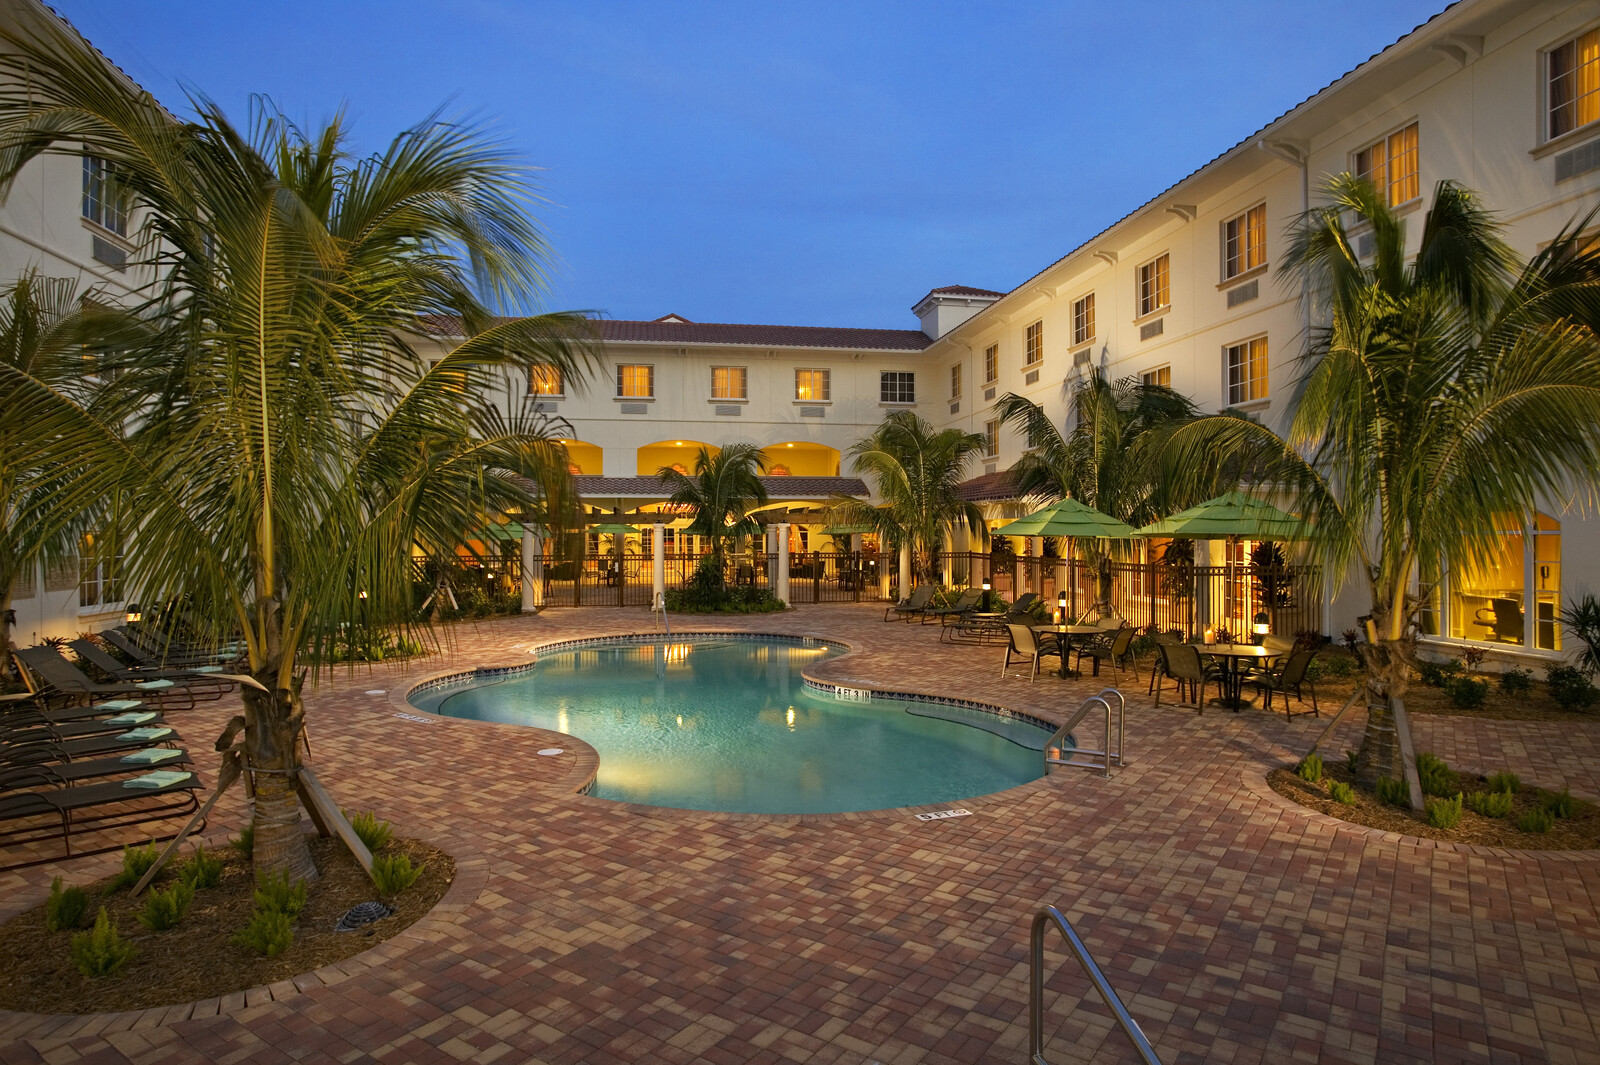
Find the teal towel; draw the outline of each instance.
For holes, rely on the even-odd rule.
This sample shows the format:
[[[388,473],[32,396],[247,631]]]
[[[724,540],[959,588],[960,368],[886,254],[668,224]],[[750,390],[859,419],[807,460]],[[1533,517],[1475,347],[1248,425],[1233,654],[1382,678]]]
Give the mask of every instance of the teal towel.
[[[124,788],[134,788],[155,789],[164,788],[184,781],[194,775],[188,771],[156,771],[128,780],[123,783]]]
[[[143,742],[166,738],[174,733],[171,728],[163,727],[141,727],[119,735],[115,738],[122,741]]]
[[[222,672],[224,667],[217,665],[207,665],[193,668],[189,672],[202,673],[217,673]]]
[[[142,700],[130,699],[114,699],[95,704],[92,709],[106,709],[119,711],[133,709],[143,705]]]
[[[106,724],[116,726],[133,726],[145,724],[159,716],[156,711],[140,711],[123,713],[106,720]]]
[[[145,689],[158,689],[170,687],[174,685],[173,681],[169,679],[159,679],[145,682],[137,682],[136,686]]]
[[[180,757],[182,752],[169,748],[146,748],[126,755],[120,758],[120,762],[128,764],[139,765],[157,764]]]

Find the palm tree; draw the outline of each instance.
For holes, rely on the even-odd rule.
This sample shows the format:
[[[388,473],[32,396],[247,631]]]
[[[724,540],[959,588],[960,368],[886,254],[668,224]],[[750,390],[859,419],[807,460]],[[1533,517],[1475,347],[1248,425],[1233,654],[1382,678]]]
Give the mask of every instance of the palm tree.
[[[714,457],[704,445],[698,451],[692,476],[683,474],[669,466],[662,466],[657,474],[670,490],[669,502],[694,508],[694,518],[685,531],[710,538],[709,568],[716,585],[722,584],[726,556],[736,537],[760,533],[761,525],[749,512],[766,504],[767,495],[759,474],[765,470],[765,460],[760,449],[752,444],[725,445]]]
[[[1064,434],[1037,403],[1008,392],[993,407],[1002,423],[1019,428],[1029,448],[1012,468],[1021,497],[1050,501],[1071,497],[1135,528],[1198,500],[1174,498],[1172,484],[1161,476],[1161,455],[1172,430],[1199,414],[1191,400],[1168,387],[1143,383],[1132,375],[1112,382],[1099,367],[1071,393],[1072,428]],[[1083,548],[1097,575],[1097,604],[1103,615],[1110,612],[1112,553],[1102,541],[1088,541]]]
[[[1293,491],[1311,525],[1312,544],[1337,574],[1358,573],[1371,596],[1368,642],[1362,645],[1368,722],[1358,758],[1362,777],[1410,775],[1399,756],[1404,714],[1397,715],[1415,659],[1419,572],[1448,571],[1486,559],[1508,514],[1530,517],[1541,498],[1564,494],[1572,484],[1591,483],[1600,457],[1600,256],[1578,236],[1589,219],[1570,227],[1528,263],[1521,263],[1499,235],[1499,227],[1470,191],[1450,182],[1439,183],[1413,260],[1405,261],[1405,224],[1367,182],[1344,175],[1326,185],[1327,203],[1303,215],[1294,228],[1284,272],[1302,283],[1316,320],[1327,323],[1310,336],[1285,438],[1249,419],[1221,414],[1177,431],[1169,458],[1174,476],[1191,478],[1225,458],[1260,462],[1263,477]],[[1352,226],[1369,226],[1376,249],[1368,260],[1355,251]]]
[[[985,451],[985,437],[951,428],[934,433],[929,424],[910,411],[893,411],[873,432],[848,450],[857,470],[872,480],[877,494],[884,502],[881,508],[847,497],[833,501],[832,519],[843,524],[869,526],[878,533],[880,544],[909,543],[916,582],[933,583],[936,579],[937,557],[947,531],[963,523],[970,532],[984,531],[983,515],[976,505],[960,497],[958,489],[970,460]]]
[[[533,362],[555,365],[576,379],[586,362],[581,317],[559,314],[492,320],[487,302],[527,306],[539,295],[542,239],[524,208],[530,193],[525,170],[477,127],[431,119],[403,133],[379,157],[351,159],[340,118],[310,136],[265,110],[244,135],[211,103],[195,97],[193,118],[179,122],[50,20],[8,37],[0,65],[0,181],[8,182],[41,152],[100,156],[130,201],[140,250],[129,276],[153,277],[138,308],[153,336],[120,359],[114,391],[138,407],[127,434],[93,416],[69,391],[11,364],[0,366],[0,427],[29,426],[22,464],[61,471],[41,526],[102,508],[125,552],[123,577],[147,602],[180,596],[217,639],[240,633],[253,685],[242,689],[244,709],[220,739],[225,777],[243,768],[253,779],[257,869],[305,880],[316,875],[298,825],[296,787],[304,722],[303,683],[346,623],[399,621],[411,610],[410,552],[415,542],[457,542],[487,514],[534,510],[540,503],[524,474],[548,482],[567,460],[545,425],[499,415],[484,394]],[[468,336],[430,367],[415,342],[443,320]]]

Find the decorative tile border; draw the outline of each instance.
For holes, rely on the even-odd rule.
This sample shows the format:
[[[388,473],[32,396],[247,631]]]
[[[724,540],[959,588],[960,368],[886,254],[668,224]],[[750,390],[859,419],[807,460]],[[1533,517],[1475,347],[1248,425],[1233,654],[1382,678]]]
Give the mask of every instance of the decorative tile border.
[[[1038,716],[979,701],[920,693],[885,690],[865,686],[839,684],[815,679],[802,673],[802,678],[806,687],[815,692],[843,699],[855,699],[854,695],[844,694],[865,691],[870,700],[922,703],[949,706],[987,714],[1006,720],[1020,722],[1038,727],[1049,733],[1058,728],[1057,724]]]

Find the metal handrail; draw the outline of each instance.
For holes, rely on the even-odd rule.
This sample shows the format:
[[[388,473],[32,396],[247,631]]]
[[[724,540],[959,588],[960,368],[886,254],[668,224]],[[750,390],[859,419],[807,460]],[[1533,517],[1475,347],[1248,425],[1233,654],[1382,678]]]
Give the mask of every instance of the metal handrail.
[[[1043,1055],[1044,1043],[1043,1027],[1044,1021],[1043,1001],[1044,935],[1047,924],[1053,923],[1060,932],[1085,973],[1146,1065],[1162,1065],[1150,1043],[1090,954],[1086,946],[1065,917],[1056,907],[1049,906],[1037,914],[1032,925],[1030,941],[1030,1061],[1033,1065],[1049,1065]]]
[[[1052,766],[1059,765],[1101,770],[1103,776],[1108,777],[1111,765],[1126,766],[1125,751],[1125,697],[1117,688],[1107,688],[1085,700],[1070,718],[1055,731],[1045,745],[1045,767],[1047,774]],[[1104,750],[1075,749],[1074,754],[1101,755],[1102,762],[1079,762],[1051,756],[1049,751],[1059,748],[1060,743],[1075,726],[1079,724],[1097,704],[1105,710],[1104,738],[1105,746]],[[1111,726],[1112,710],[1108,696],[1117,698],[1117,745],[1115,755],[1111,751]]]

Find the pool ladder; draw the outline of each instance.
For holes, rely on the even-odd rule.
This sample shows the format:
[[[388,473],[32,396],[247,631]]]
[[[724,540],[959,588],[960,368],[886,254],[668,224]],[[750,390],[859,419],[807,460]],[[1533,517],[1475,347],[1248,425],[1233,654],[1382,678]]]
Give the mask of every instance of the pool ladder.
[[[1083,702],[1070,718],[1055,731],[1045,745],[1045,772],[1049,774],[1054,766],[1071,766],[1080,768],[1101,770],[1103,776],[1109,777],[1112,764],[1122,767],[1127,765],[1125,758],[1125,699],[1117,688],[1107,688]],[[1075,726],[1084,720],[1097,706],[1104,710],[1104,748],[1100,750],[1075,748],[1071,755],[1098,756],[1099,761],[1081,761],[1061,757],[1063,741]],[[1109,698],[1116,698],[1116,751],[1112,754],[1112,708]]]
[[[1086,946],[1067,919],[1056,907],[1050,906],[1039,912],[1033,922],[1030,940],[1030,985],[1029,1002],[1030,1024],[1030,1065],[1049,1065],[1043,1054],[1044,1046],[1043,988],[1044,982],[1044,940],[1047,927],[1054,925],[1145,1065],[1162,1065],[1148,1040],[1090,954]]]
[[[664,601],[664,594],[655,592],[650,608],[651,612],[658,615],[666,636],[670,639],[670,623]]]

